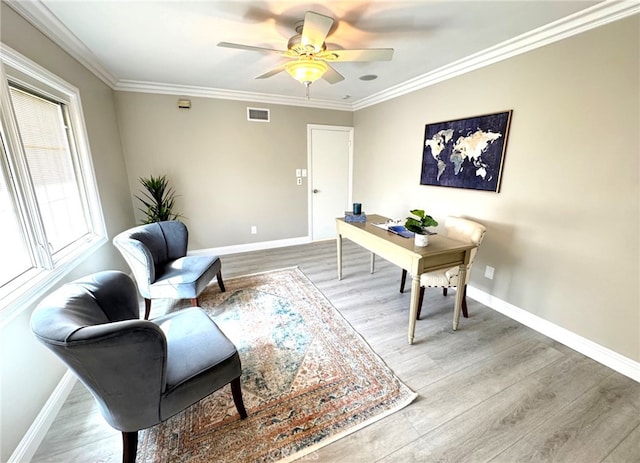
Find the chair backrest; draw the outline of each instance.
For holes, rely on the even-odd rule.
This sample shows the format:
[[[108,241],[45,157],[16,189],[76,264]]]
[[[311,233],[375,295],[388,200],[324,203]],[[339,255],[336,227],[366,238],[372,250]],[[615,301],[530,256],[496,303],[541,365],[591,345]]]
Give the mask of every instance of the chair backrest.
[[[143,297],[149,297],[149,285],[155,282],[157,270],[165,263],[185,256],[187,252],[188,238],[188,231],[185,225],[179,221],[164,221],[138,226],[120,233],[113,239],[113,243],[127,262],[135,277],[139,290]]]
[[[139,320],[139,301],[134,283],[125,273],[116,271],[104,271],[66,284],[43,299],[32,314],[31,327],[36,337],[74,372],[94,396],[104,417],[111,426],[122,431],[135,431],[157,424],[160,420],[160,398],[165,386],[167,341],[162,330],[152,322]]]
[[[472,265],[486,232],[486,227],[479,223],[471,220],[457,217],[447,217],[445,220],[445,228],[448,236],[459,241],[476,244],[477,247],[472,250],[471,254],[471,258],[467,268],[466,278],[467,282],[469,278]]]

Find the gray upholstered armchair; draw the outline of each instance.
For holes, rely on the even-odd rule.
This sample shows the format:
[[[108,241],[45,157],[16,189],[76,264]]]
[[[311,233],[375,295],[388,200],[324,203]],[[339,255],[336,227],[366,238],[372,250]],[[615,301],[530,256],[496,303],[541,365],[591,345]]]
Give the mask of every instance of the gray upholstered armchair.
[[[111,426],[123,433],[123,462],[135,462],[137,447],[137,431],[160,423],[230,382],[235,405],[242,418],[246,417],[240,385],[241,365],[236,348],[201,308],[189,308],[148,321],[139,319],[139,302],[134,282],[126,274],[116,271],[105,271],[68,283],[45,298],[32,314],[31,327],[37,338],[66,364],[79,378],[93,395],[103,416]]]
[[[114,246],[119,250],[131,269],[137,284],[138,290],[145,301],[145,319],[149,318],[152,299],[158,298],[181,299],[190,299],[193,306],[199,306],[198,297],[212,279],[216,276],[220,291],[225,292],[221,271],[221,262],[218,256],[208,255],[187,256],[188,230],[181,221],[164,221],[138,226],[118,234],[113,240]]]

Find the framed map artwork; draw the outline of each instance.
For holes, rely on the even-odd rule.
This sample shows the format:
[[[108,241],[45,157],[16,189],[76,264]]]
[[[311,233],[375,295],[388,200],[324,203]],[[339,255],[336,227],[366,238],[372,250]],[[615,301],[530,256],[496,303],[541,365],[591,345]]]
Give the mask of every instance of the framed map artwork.
[[[473,189],[498,192],[499,188],[512,111],[509,111],[438,123],[426,124],[425,130],[421,176],[420,184]]]

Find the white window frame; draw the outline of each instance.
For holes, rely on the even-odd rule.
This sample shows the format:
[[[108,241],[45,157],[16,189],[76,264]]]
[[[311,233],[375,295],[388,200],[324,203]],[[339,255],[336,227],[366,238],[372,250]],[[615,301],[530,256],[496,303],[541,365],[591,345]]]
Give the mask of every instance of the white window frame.
[[[85,197],[90,233],[74,244],[68,252],[55,261],[40,260],[40,266],[27,272],[0,290],[0,328],[38,300],[66,275],[93,254],[108,241],[107,235],[83,114],[79,90],[75,87],[4,44],[0,42],[0,129],[5,146],[7,159],[0,159],[0,167],[8,173],[9,188],[14,191],[22,213],[20,219],[27,235],[26,240],[34,247],[39,242],[44,228],[34,212],[35,198],[28,180],[24,174],[26,170],[24,153],[9,93],[9,81],[46,95],[49,89],[55,92],[54,98],[66,104],[75,142],[75,160],[78,164],[79,182],[83,187]]]

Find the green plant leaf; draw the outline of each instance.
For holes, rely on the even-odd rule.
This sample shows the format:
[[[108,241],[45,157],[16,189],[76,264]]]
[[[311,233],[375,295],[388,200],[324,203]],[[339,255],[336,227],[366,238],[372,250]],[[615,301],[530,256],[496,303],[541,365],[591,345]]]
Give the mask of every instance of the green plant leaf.
[[[437,226],[438,222],[429,215],[426,214],[424,210],[420,209],[413,209],[409,212],[419,218],[411,217],[407,217],[405,224],[406,228],[411,231],[422,234],[424,233],[424,229],[430,226]]]
[[[420,209],[412,209],[414,210],[410,210],[410,213],[417,216],[422,219],[425,215],[425,211]]]
[[[144,223],[150,223],[168,220],[174,220],[180,217],[180,214],[173,212],[175,201],[175,195],[174,190],[169,186],[169,182],[164,174],[156,177],[152,175],[147,178],[142,177],[138,180],[144,188],[140,196],[135,196],[142,204],[145,207],[138,209],[145,214]]]
[[[422,228],[420,222],[414,218],[410,217],[407,217],[407,219],[405,223],[405,228],[415,233],[422,233]]]

